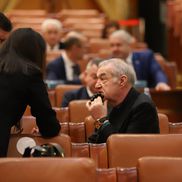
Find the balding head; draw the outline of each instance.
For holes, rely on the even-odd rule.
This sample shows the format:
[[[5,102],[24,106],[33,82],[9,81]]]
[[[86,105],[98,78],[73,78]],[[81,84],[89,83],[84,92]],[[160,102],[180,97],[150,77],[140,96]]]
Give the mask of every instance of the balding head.
[[[55,19],[46,19],[42,24],[41,28],[42,32],[42,34],[47,44],[51,47],[53,47],[60,42],[61,31],[62,29],[62,25],[60,21]]]
[[[126,59],[129,55],[132,50],[131,49],[131,44],[132,44],[134,39],[133,38],[129,33],[124,30],[119,30],[114,32],[110,35],[109,39],[110,47],[112,53],[112,57],[115,58],[120,58],[126,60]]]
[[[110,35],[110,38],[114,38],[112,37],[120,39],[126,43],[129,44],[133,43],[133,39],[134,40],[132,36],[127,32],[124,30],[118,30],[114,32]]]
[[[42,32],[46,32],[49,28],[50,26],[53,27],[59,31],[63,30],[62,29],[62,25],[60,21],[56,19],[47,19],[45,20],[44,20],[41,26],[41,28]]]
[[[132,85],[133,86],[136,80],[136,75],[134,70],[132,66],[126,63],[124,60],[116,58],[112,58],[114,59],[111,59],[103,61],[99,64],[99,68],[103,66],[107,66],[109,65],[112,69],[111,68],[111,72],[114,78],[115,77],[120,77],[122,75],[126,75],[127,77],[128,83]]]

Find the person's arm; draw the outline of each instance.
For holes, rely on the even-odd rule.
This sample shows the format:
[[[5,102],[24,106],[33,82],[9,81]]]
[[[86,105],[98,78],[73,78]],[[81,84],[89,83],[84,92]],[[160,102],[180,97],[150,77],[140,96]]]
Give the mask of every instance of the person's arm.
[[[158,90],[169,90],[170,88],[170,86],[166,83],[168,82],[167,77],[163,71],[161,67],[157,61],[156,60],[153,53],[151,51],[149,55],[150,65],[149,64],[150,68],[150,72],[152,76],[155,83],[155,89]]]
[[[133,110],[126,119],[126,121],[124,121],[126,125],[126,130],[124,133],[159,133],[159,127],[158,118],[156,110],[152,105],[148,103],[145,103],[138,106],[134,109]],[[103,121],[103,123],[89,139],[91,143],[101,143],[106,142],[108,137],[112,134],[117,133],[121,133],[123,132],[120,132],[120,128],[116,129],[115,129],[109,121],[108,119],[105,119],[105,121]]]
[[[100,136],[102,133],[102,129],[105,121],[105,125],[107,120],[107,124],[109,124],[108,120],[106,116],[107,116],[107,103],[105,100],[104,105],[101,98],[102,97],[97,97],[92,101],[88,101],[86,105],[92,117],[96,120],[95,125],[95,132],[88,138],[88,142],[91,143],[102,143],[106,142],[105,137]],[[103,126],[98,126],[100,125],[97,123],[101,123]],[[107,126],[107,127],[108,128],[110,126]],[[111,132],[110,130],[109,133]]]
[[[42,136],[47,137],[52,137],[58,135],[61,127],[57,119],[56,118],[56,114],[54,110],[52,108],[49,100],[48,95],[45,84],[44,83],[40,76],[33,76],[31,80],[28,88],[29,92],[29,104],[31,108],[31,111],[32,115],[36,117],[36,123]]]

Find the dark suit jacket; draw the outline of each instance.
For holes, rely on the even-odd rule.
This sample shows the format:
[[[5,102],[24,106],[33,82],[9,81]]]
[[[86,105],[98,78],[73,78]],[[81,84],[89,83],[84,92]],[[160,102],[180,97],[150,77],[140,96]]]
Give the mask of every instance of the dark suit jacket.
[[[51,137],[56,135],[59,133],[60,127],[58,120],[56,118],[56,113],[52,110],[51,105],[49,101],[47,91],[44,83],[40,75],[36,74],[37,75],[27,76],[19,73],[15,74],[10,74],[0,73],[0,131],[0,157],[5,156],[7,151],[10,133],[11,127],[18,122],[21,118],[25,110],[27,105],[30,105],[32,115],[36,117],[36,122],[39,128],[40,133],[46,137]]]
[[[90,136],[88,141],[92,143],[101,143],[106,142],[107,139],[111,134],[116,133],[159,133],[159,126],[158,117],[157,113],[156,108],[150,98],[144,94],[141,94],[137,92],[134,88],[132,88],[123,102],[116,107],[114,107],[108,117],[109,123],[103,124],[99,129],[95,131],[92,136]]]
[[[61,107],[68,107],[69,102],[73,100],[89,99],[90,98],[87,92],[86,87],[82,87],[76,90],[73,90],[65,93],[63,97],[63,99]]]
[[[134,52],[132,56],[132,61],[136,75],[138,80],[146,80],[148,83],[148,87],[154,87],[158,84],[156,83],[162,82],[167,83],[167,78],[163,71],[162,70],[160,66],[156,61],[154,57],[153,52],[149,50],[145,50],[145,51],[138,52]]]
[[[61,57],[60,57],[56,59],[52,62],[47,65],[46,72],[46,79],[49,80],[61,80],[68,84],[79,84],[81,83],[80,80],[76,80],[70,81],[67,80],[66,75],[65,65],[63,59],[62,55]],[[80,73],[80,69],[78,65],[77,64],[79,71]]]

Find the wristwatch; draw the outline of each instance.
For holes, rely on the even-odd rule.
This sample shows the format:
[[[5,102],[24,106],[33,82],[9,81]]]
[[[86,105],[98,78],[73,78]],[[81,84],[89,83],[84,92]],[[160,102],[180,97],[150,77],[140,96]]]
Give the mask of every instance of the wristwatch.
[[[106,116],[101,118],[100,118],[95,121],[94,124],[96,129],[98,129],[102,126],[105,121],[108,121],[108,117]]]

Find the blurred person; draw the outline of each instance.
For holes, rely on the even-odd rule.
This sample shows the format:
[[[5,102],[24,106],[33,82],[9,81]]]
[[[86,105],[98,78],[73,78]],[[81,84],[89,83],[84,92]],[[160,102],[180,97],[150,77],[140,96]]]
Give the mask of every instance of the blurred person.
[[[13,26],[12,28],[12,24],[10,20],[1,12],[0,13],[0,44],[6,40],[12,30]]]
[[[112,33],[109,38],[110,47],[113,59],[114,58],[120,58],[124,60],[129,64],[130,64],[134,67],[135,73],[136,71],[137,80],[143,80],[147,81],[147,87],[154,88],[157,90],[170,90],[170,88],[168,84],[167,83],[167,78],[165,74],[162,70],[160,66],[155,59],[154,56],[153,52],[151,50],[147,50],[134,52],[132,49],[133,37],[127,32],[123,30],[119,30]]]
[[[71,91],[67,92],[64,94],[62,103],[61,107],[68,107],[69,102],[73,100],[90,99],[93,95],[94,94],[98,92],[98,91],[95,87],[95,85],[97,81],[97,76],[98,64],[103,61],[100,59],[94,59],[90,61],[89,62],[86,67],[86,69],[84,73],[84,76],[85,86],[82,87],[76,90]]]
[[[47,51],[56,51],[62,49],[62,42],[60,41],[61,37],[62,25],[60,21],[56,19],[48,19],[44,20],[41,26],[41,28],[42,34],[46,42],[46,47]]]
[[[99,64],[99,67],[97,73],[97,82],[95,86],[98,91],[105,97],[103,102],[101,97],[97,97],[92,102],[91,100],[87,102],[87,107],[92,117],[96,120],[95,127],[95,132],[89,137],[88,142],[95,143],[104,143],[111,134],[118,133],[139,133],[137,134],[146,133],[159,133],[159,126],[158,117],[155,105],[150,98],[146,95],[137,91],[133,87],[136,76],[132,66],[126,63],[122,60],[117,58],[113,58],[115,59],[106,60]],[[113,106],[113,108],[109,114],[107,114],[107,108],[106,104],[107,102]]]
[[[82,39],[75,36],[68,36],[64,41],[64,51],[62,51],[62,55],[58,58],[54,60],[50,63],[47,66],[46,72],[47,76],[47,80],[61,80],[65,83],[76,84],[81,84],[80,77],[79,79],[80,72],[80,68],[78,64],[78,60],[79,62],[83,57],[85,50],[84,43]]]
[[[115,31],[120,29],[120,26],[118,22],[116,21],[111,21],[107,22],[102,31],[102,38],[107,39],[108,39],[111,34]]]
[[[58,135],[60,130],[60,125],[56,117],[56,113],[52,110],[45,84],[44,85],[43,78],[43,69],[45,62],[45,54],[46,46],[44,41],[40,34],[36,32],[30,28],[20,28],[11,33],[9,37],[2,45],[0,52],[0,119],[1,117],[0,126],[0,157],[5,157],[7,153],[11,127],[17,124],[20,120],[28,104],[31,108],[31,113],[36,119],[36,123],[39,129],[40,134],[44,137],[52,137]]]

